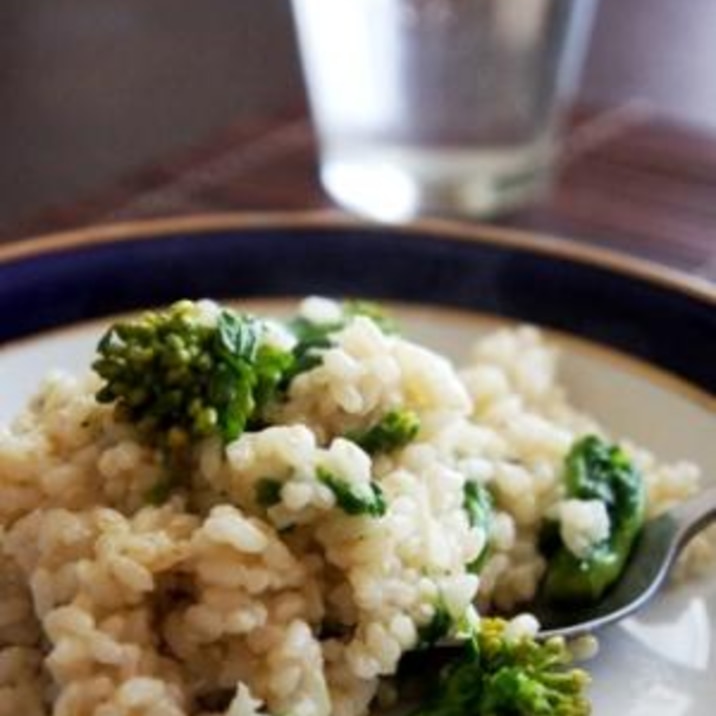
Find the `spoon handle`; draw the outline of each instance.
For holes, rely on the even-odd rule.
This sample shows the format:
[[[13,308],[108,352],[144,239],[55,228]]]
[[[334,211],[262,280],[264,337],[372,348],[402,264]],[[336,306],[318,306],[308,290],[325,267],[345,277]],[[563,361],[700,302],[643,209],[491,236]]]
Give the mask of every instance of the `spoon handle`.
[[[674,536],[674,546],[677,555],[690,539],[716,519],[716,485],[697,494],[685,502],[673,508],[671,514],[676,524],[676,530]]]

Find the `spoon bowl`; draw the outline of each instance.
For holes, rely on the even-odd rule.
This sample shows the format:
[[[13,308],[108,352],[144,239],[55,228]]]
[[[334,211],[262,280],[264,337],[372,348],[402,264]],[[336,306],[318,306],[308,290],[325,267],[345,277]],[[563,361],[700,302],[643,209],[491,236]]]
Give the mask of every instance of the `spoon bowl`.
[[[539,595],[527,610],[537,618],[541,626],[539,637],[545,638],[556,636],[572,637],[592,632],[625,618],[645,606],[658,592],[664,584],[679,554],[690,539],[716,519],[716,485],[705,490],[645,524],[620,579],[597,604],[581,607],[573,607],[551,604]]]

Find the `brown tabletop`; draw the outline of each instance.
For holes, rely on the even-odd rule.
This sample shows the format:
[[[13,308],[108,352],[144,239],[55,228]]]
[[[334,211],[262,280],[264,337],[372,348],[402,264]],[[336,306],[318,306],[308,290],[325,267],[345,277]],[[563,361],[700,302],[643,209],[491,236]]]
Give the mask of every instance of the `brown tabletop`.
[[[716,137],[708,127],[698,130],[679,120],[708,115],[711,106],[710,73],[697,74],[687,53],[689,41],[695,42],[699,21],[714,14],[709,0],[689,0],[677,16],[672,0],[604,0],[582,96],[594,101],[577,115],[566,137],[567,149],[553,194],[540,204],[499,219],[497,223],[558,235],[647,258],[710,280],[716,280]],[[81,199],[30,212],[23,221],[0,222],[0,241],[7,242],[38,234],[96,224],[152,217],[243,210],[298,210],[333,207],[318,185],[314,139],[299,96],[285,102],[294,110],[261,109],[260,104],[186,151],[171,152],[168,159],[151,162]],[[633,21],[649,17],[639,35],[646,50],[636,55],[624,13]],[[656,53],[669,58],[670,67],[690,72],[689,76],[650,68]],[[690,18],[692,27],[670,34],[675,18]],[[642,73],[629,75],[613,65],[619,60]],[[645,101],[634,86],[651,87]],[[703,95],[696,97],[692,91],[696,83]]]
[[[636,103],[580,117],[567,137],[568,150],[553,193],[545,202],[499,219],[496,223],[559,235],[640,256],[716,281],[716,142],[708,136],[662,123],[651,118],[648,108]],[[20,225],[7,228],[4,240],[101,223],[221,211],[296,210],[333,207],[317,181],[316,148],[308,120],[302,116],[281,119],[237,122],[204,146],[170,161],[156,163],[83,201],[45,211]]]

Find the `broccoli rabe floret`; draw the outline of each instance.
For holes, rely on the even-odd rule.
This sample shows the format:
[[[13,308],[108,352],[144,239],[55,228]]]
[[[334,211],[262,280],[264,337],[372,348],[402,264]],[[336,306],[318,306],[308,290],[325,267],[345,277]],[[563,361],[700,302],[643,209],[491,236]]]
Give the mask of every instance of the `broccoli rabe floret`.
[[[383,493],[379,485],[374,482],[369,482],[367,494],[358,492],[354,486],[336,476],[326,469],[319,466],[317,470],[318,480],[327,486],[334,494],[337,506],[345,513],[352,516],[365,515],[372,517],[381,517],[386,513],[387,507]]]
[[[544,596],[550,601],[574,604],[586,604],[598,601],[609,587],[620,577],[645,518],[646,492],[642,477],[622,449],[615,445],[609,445],[597,436],[586,436],[574,444],[565,460],[565,484],[568,497],[583,500],[599,500],[604,503],[609,517],[609,536],[594,545],[586,556],[577,557],[562,544],[550,557],[542,588]]]
[[[371,455],[390,453],[409,444],[418,434],[420,427],[420,422],[418,417],[413,411],[402,409],[389,411],[375,424],[366,430],[349,432],[345,437],[359,445],[364,451]]]
[[[438,686],[432,693],[425,705],[412,712],[411,716],[587,716],[591,710],[584,691],[590,680],[584,671],[570,667],[571,656],[562,639],[556,638],[541,642],[527,636],[511,638],[506,631],[507,622],[500,619],[484,618],[465,646],[461,656],[449,664],[441,674]]]
[[[347,300],[340,303],[340,314],[337,318],[327,321],[313,321],[300,315],[288,322],[288,327],[302,347],[328,347],[331,342],[331,334],[343,329],[354,317],[363,316],[371,319],[383,332],[388,334],[397,333],[397,325],[394,320],[387,315],[380,305],[372,302],[359,300]]]
[[[472,480],[467,480],[464,485],[463,494],[463,507],[467,515],[470,526],[483,532],[485,536],[485,544],[480,552],[467,566],[468,571],[477,574],[481,571],[489,556],[490,550],[488,539],[493,513],[493,498],[485,486]]]
[[[173,449],[197,439],[218,434],[226,443],[240,435],[250,421],[258,417],[293,361],[292,354],[263,342],[265,324],[255,318],[224,309],[212,321],[203,317],[197,303],[182,301],[164,310],[148,312],[137,318],[119,321],[112,325],[99,342],[98,357],[92,366],[105,382],[97,394],[98,402],[115,403],[119,417],[134,423],[146,437]]]
[[[379,303],[364,300],[350,299],[342,303],[343,314],[348,318],[359,316],[363,316],[369,318],[386,334],[395,334],[399,332],[399,328],[397,323],[385,310]]]
[[[424,648],[432,646],[449,634],[453,625],[453,618],[441,598],[435,605],[435,609],[430,621],[418,628],[418,648]]]
[[[355,300],[348,300],[340,303],[340,316],[334,320],[326,321],[313,321],[300,315],[287,323],[288,330],[296,337],[296,343],[292,351],[294,360],[290,369],[284,378],[284,384],[289,383],[296,375],[312,369],[321,363],[320,351],[330,347],[333,343],[332,335],[346,327],[351,320],[358,316],[364,316],[371,319],[383,332],[388,334],[397,332],[397,325],[383,310],[378,304],[369,301]]]

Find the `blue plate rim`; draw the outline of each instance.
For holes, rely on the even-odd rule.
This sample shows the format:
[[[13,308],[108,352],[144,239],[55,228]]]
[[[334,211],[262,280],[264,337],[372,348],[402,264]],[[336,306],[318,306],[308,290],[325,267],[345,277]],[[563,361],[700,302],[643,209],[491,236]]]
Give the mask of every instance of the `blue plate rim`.
[[[287,212],[219,213],[101,225],[35,238],[0,247],[0,277],[8,277],[0,286],[0,300],[5,320],[0,329],[0,344],[89,318],[112,315],[143,306],[164,303],[186,296],[211,295],[220,300],[239,295],[253,298],[316,292],[348,297],[353,291],[376,300],[407,300],[416,303],[476,309],[573,333],[648,361],[716,396],[715,347],[710,337],[716,326],[716,284],[640,258],[535,232],[439,219],[424,219],[403,225],[367,222],[338,212]],[[195,257],[205,258],[206,271],[197,271]],[[410,259],[415,270],[405,271]]]
[[[179,233],[187,235],[235,230],[262,229],[359,229],[369,234],[388,231],[405,235],[416,234],[436,240],[454,240],[498,246],[600,268],[680,293],[716,307],[716,284],[705,279],[647,259],[542,232],[446,219],[425,218],[402,224],[386,224],[367,221],[338,212],[323,211],[273,212],[224,212],[199,214],[180,217],[156,218],[116,223],[99,224],[68,231],[51,233],[14,241],[0,247],[0,265],[72,250],[141,239],[151,241],[169,238]]]

